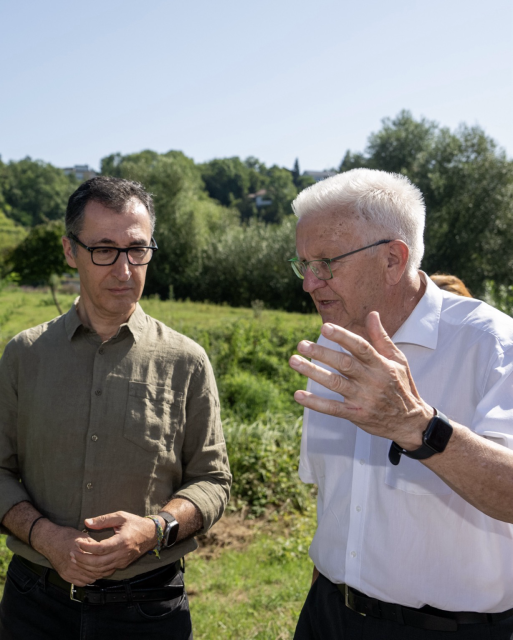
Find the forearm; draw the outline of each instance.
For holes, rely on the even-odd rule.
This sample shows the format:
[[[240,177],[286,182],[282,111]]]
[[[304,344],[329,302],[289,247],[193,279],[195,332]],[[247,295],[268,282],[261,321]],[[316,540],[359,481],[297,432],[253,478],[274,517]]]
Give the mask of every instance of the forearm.
[[[179,524],[179,528],[177,542],[184,540],[193,536],[203,528],[203,518],[201,512],[193,503],[188,500],[179,498],[174,498],[161,509],[169,513],[176,519]],[[166,523],[160,517],[161,523],[164,529]]]
[[[456,492],[469,503],[487,515],[498,520],[513,523],[513,453],[510,449],[492,442],[474,433],[470,429],[451,421],[454,431],[444,452],[433,456],[423,462]]]
[[[29,501],[23,501],[13,506],[6,514],[1,524],[12,534],[24,542],[28,544],[29,538],[30,530],[34,521],[42,515]]]

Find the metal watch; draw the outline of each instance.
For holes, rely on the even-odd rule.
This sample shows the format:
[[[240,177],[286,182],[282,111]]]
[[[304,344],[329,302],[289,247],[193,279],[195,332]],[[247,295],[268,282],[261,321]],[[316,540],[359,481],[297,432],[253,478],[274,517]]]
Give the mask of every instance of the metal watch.
[[[426,459],[438,453],[442,453],[445,449],[453,432],[453,428],[450,423],[447,417],[435,408],[434,410],[435,414],[428,424],[428,425],[422,436],[423,443],[419,448],[412,451],[408,451],[402,448],[394,442],[391,443],[389,454],[389,461],[394,465],[398,465],[402,454],[413,459],[420,460]]]
[[[179,528],[179,524],[175,518],[169,513],[165,511],[160,511],[157,515],[163,518],[166,523],[166,525],[163,532],[163,536],[161,544],[161,548],[164,549],[172,547],[176,542],[178,534]]]

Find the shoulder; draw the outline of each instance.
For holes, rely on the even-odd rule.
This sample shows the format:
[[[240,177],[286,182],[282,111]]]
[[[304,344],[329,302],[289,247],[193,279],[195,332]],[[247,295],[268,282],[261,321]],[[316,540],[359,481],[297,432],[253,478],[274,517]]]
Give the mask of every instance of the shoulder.
[[[7,345],[5,351],[8,353],[21,353],[32,350],[40,344],[61,339],[65,336],[65,314],[52,320],[27,329],[14,336]]]
[[[513,319],[509,316],[480,300],[463,297],[444,291],[440,320],[441,329],[453,334],[460,333],[464,334],[468,340],[487,343],[494,342],[500,350],[504,352],[510,350],[513,346]]]
[[[149,340],[153,343],[152,345],[160,353],[165,356],[171,356],[175,359],[184,359],[191,362],[201,363],[208,360],[205,350],[200,345],[190,338],[169,327],[160,321],[146,314],[146,320],[147,328],[145,332],[145,340]]]

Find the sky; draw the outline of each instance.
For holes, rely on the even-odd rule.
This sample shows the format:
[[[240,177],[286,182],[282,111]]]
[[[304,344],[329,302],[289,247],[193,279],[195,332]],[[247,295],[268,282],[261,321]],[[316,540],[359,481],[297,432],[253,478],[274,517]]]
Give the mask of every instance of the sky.
[[[150,149],[160,152],[179,149],[197,162],[223,157],[256,157],[263,162],[291,168],[298,157],[301,170],[319,170],[338,167],[346,151],[364,151],[369,134],[380,129],[382,118],[395,117],[403,108],[453,130],[461,123],[480,126],[513,158],[513,2],[509,0],[330,0],[314,2],[302,0],[197,0],[190,2],[167,0],[91,0],[81,3],[57,0],[0,0],[0,155],[4,162],[29,156],[62,167],[85,164],[99,170],[101,158],[116,152],[124,154]]]

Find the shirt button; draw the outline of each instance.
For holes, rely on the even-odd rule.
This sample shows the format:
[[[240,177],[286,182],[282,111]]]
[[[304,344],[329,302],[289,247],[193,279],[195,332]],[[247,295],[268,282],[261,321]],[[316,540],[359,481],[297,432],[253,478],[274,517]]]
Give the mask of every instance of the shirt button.
[[[360,465],[364,465],[365,464],[365,460],[361,459],[359,461]]]
[[[93,487],[93,485],[90,481],[86,486],[88,490],[91,490]]]
[[[104,354],[104,350],[105,351],[103,347],[101,348],[100,348],[98,352],[100,355]]]
[[[357,554],[356,551],[352,551],[350,555],[351,555],[352,558],[356,558]]]
[[[91,436],[92,441],[96,442],[98,440],[98,436],[95,434]]]
[[[97,389],[95,392],[96,397],[97,396],[101,396],[102,392],[102,390],[101,389]]]
[[[359,504],[357,507],[356,505],[356,510],[357,512],[361,512],[362,508]]]

